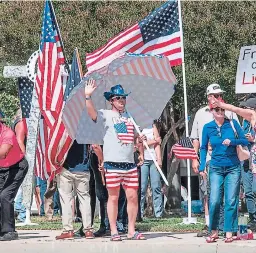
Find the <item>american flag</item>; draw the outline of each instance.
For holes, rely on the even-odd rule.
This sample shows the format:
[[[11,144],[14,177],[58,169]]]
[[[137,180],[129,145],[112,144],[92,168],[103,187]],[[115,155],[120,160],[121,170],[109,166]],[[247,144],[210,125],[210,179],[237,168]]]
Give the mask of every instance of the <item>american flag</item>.
[[[123,119],[120,119],[117,121],[121,120],[121,122],[115,122],[115,119],[114,122],[114,127],[118,136],[118,138],[123,144],[127,144],[134,143],[134,125],[126,119],[121,118]]]
[[[143,20],[124,31],[120,33],[115,37],[109,40],[107,44],[91,53],[86,54],[86,65],[89,73],[103,67],[126,52],[141,54],[152,54],[165,55],[169,60],[171,66],[182,65],[182,55],[181,51],[182,47],[179,19],[178,0],[174,0],[172,1],[168,1],[159,8],[154,11]]]
[[[61,76],[61,70],[60,65],[64,64],[64,60],[63,49],[60,42],[60,38],[58,34],[57,28],[57,24],[55,16],[53,10],[52,3],[47,0],[45,3],[43,18],[42,31],[41,35],[39,55],[38,62],[38,69],[36,79],[36,90],[38,95],[39,103],[40,108],[43,114],[48,126],[51,128],[57,118],[59,113],[62,108],[63,100],[63,88]]]
[[[25,77],[19,77],[18,80],[18,90],[20,101],[20,106],[22,114],[22,117],[26,131],[27,134],[27,121],[29,117],[31,106],[32,95],[34,86],[34,84],[29,78]]]
[[[36,156],[35,169],[35,175],[43,179],[47,179],[49,175],[47,173],[45,163],[45,152],[46,144],[48,140],[48,133],[49,129],[43,117],[42,117],[39,122],[39,134],[37,138]],[[20,106],[21,108],[23,121],[26,128],[27,130],[27,124],[29,119],[31,107],[33,89],[34,87],[34,82],[32,82],[29,78],[25,77],[22,77],[18,78],[18,87],[20,102]]]
[[[76,85],[78,85],[81,80],[83,74],[82,72],[82,68],[77,48],[75,50],[73,56],[70,74],[66,86],[64,96],[64,101],[62,105],[62,109],[58,116],[58,118],[55,122],[52,129],[50,131],[49,138],[48,151],[47,149],[48,154],[47,159],[46,166],[48,170],[48,173],[55,171],[56,175],[60,172],[63,164],[67,156],[69,150],[72,145],[73,141],[70,137],[64,125],[62,120],[63,108],[68,97],[71,92]]]
[[[36,151],[35,168],[35,176],[36,176],[44,180],[49,178],[49,177],[51,174],[47,171],[46,162],[46,151],[48,140],[49,133],[49,129],[44,119],[45,118],[41,118],[39,122],[38,139]]]
[[[171,152],[169,155],[169,157],[171,156],[172,152],[173,152],[176,157],[176,158],[181,159],[198,159],[198,156],[195,150],[189,137],[185,137],[187,138],[182,139],[172,147]]]

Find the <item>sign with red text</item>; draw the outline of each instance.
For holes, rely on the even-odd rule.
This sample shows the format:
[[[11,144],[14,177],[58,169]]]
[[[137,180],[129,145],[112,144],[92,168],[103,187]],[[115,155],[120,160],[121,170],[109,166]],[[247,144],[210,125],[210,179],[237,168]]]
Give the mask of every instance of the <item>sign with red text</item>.
[[[253,46],[246,46],[241,48],[238,62],[236,80],[236,93],[256,93],[256,45],[251,45]]]

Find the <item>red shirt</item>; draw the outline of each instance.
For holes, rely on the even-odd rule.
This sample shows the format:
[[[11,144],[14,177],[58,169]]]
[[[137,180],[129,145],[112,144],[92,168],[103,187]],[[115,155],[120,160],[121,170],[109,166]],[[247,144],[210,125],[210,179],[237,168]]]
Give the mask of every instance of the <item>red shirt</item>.
[[[0,160],[0,167],[7,168],[15,164],[21,160],[24,156],[24,155],[21,150],[17,141],[16,137],[14,133],[10,128],[5,125],[1,123],[0,124],[0,146],[3,144],[8,144],[12,145],[12,146],[9,152],[6,157],[7,158],[1,159]]]

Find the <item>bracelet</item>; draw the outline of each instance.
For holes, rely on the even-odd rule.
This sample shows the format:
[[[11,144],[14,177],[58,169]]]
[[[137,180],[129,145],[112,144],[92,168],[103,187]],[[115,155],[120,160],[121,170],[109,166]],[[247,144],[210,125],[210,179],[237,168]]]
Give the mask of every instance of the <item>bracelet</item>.
[[[86,95],[85,100],[91,100],[91,96],[89,96],[87,97]]]

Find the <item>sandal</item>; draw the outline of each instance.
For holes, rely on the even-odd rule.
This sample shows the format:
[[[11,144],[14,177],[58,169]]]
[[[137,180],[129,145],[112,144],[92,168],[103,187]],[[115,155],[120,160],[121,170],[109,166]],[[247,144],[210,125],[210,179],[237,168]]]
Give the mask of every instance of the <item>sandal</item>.
[[[117,234],[113,234],[112,236],[111,234],[111,238],[110,241],[122,241],[122,240],[121,236]]]
[[[144,234],[142,234],[137,231],[136,231],[132,237],[128,237],[128,235],[126,239],[129,240],[146,240],[146,238],[142,235]]]
[[[240,237],[236,235],[237,236],[234,236],[232,237],[233,241],[236,240],[240,240]]]
[[[218,241],[216,240],[220,238],[217,236],[210,236],[206,238],[206,242],[209,243],[213,243]]]
[[[233,237],[229,237],[231,238],[225,238],[224,242],[227,243],[232,243],[234,241]]]

